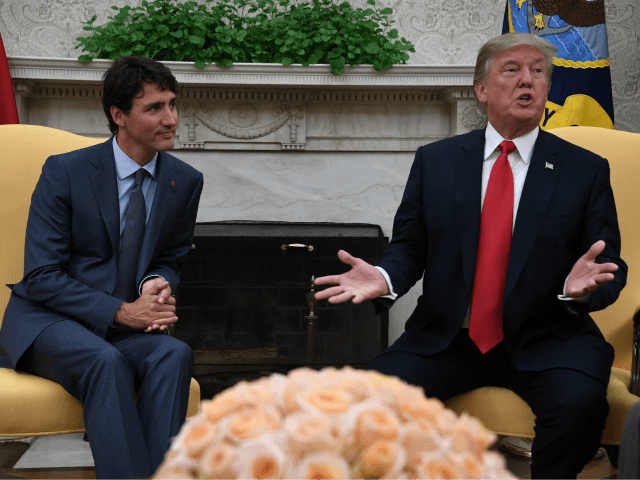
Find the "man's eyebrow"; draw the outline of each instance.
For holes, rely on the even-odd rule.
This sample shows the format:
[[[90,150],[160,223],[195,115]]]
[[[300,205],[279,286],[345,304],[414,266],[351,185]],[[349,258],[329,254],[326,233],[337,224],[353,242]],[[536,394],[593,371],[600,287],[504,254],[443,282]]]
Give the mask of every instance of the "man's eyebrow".
[[[164,105],[165,102],[163,101],[158,101],[146,105],[145,108],[149,108],[158,107]],[[169,104],[173,103],[177,101],[177,97],[174,96],[173,98],[169,100]]]
[[[506,65],[519,63],[517,59],[513,58],[508,58],[503,61],[501,65],[505,66]],[[534,58],[532,62],[534,64],[542,63],[546,63],[544,57],[537,57],[539,58]]]

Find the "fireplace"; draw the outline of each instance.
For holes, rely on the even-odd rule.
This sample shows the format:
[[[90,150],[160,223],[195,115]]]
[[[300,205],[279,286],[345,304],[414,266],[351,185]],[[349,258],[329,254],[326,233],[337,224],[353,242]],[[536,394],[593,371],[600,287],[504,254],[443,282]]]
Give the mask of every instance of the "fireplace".
[[[341,263],[337,257],[338,250],[342,249],[373,264],[388,241],[379,226],[368,224],[228,221],[197,224],[191,252],[184,268],[177,294],[178,303],[175,336],[190,345],[196,355],[194,375],[201,385],[204,398],[209,398],[240,380],[247,380],[275,372],[285,373],[294,368],[307,365],[315,368],[350,365],[356,368],[366,366],[388,343],[388,313],[376,315],[371,303],[331,305],[324,301],[310,306],[311,278],[345,272],[349,267]],[[316,327],[311,340],[308,329],[310,318]]]

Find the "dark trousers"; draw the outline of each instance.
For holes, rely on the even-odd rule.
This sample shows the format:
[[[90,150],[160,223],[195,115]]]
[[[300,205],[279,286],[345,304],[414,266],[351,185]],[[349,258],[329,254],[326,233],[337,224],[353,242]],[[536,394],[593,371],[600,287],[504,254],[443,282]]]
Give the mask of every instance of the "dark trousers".
[[[606,397],[607,385],[586,374],[573,369],[559,368],[540,371],[522,371],[515,368],[510,361],[503,342],[483,356],[471,340],[466,329],[462,329],[449,347],[445,351],[429,356],[423,356],[405,352],[383,352],[367,367],[385,374],[397,376],[408,383],[422,387],[427,397],[435,397],[443,401],[465,392],[483,386],[497,386],[510,389],[523,398],[530,406],[536,416],[535,437],[533,442],[531,472],[532,478],[574,478],[594,456],[599,446],[609,409]]]
[[[161,463],[171,438],[177,434],[186,417],[193,363],[193,352],[186,344],[165,334],[147,334],[136,331],[115,332],[105,340],[97,336],[76,321],[68,320],[55,323],[44,329],[20,360],[19,369],[57,382],[82,402],[84,421],[95,463],[96,478],[150,477]],[[133,399],[138,393],[137,404]]]

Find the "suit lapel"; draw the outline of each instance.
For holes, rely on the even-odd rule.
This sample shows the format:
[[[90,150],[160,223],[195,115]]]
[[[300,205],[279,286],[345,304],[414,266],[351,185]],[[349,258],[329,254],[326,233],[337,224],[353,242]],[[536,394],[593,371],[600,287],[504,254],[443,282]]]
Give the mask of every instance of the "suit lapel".
[[[161,228],[167,216],[170,206],[174,204],[174,200],[181,186],[181,180],[172,158],[162,152],[158,152],[157,169],[156,188],[148,222],[145,228],[145,235],[142,246],[141,255],[139,260],[137,274],[139,281],[147,269],[155,252],[159,238]]]
[[[553,140],[554,136],[541,130],[536,141],[533,154],[524,185],[517,213],[515,226],[512,240],[506,282],[504,299],[508,297],[518,278],[530,253],[550,203],[561,167],[561,159],[558,155],[560,150]],[[552,164],[553,168],[546,168],[547,163]]]
[[[468,289],[470,290],[473,283],[473,279],[479,235],[481,208],[481,188],[485,135],[485,129],[468,134],[461,146],[455,161],[455,213],[463,256],[463,274]]]
[[[105,225],[110,239],[115,258],[119,256],[120,227],[119,204],[115,162],[112,143],[114,137],[99,146],[98,153],[90,162],[94,168],[89,174],[91,184]]]

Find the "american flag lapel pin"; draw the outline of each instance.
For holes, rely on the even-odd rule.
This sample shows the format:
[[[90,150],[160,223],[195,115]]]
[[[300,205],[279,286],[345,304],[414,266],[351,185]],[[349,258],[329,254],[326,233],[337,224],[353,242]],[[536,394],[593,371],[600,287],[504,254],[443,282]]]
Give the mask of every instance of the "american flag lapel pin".
[[[175,182],[173,181],[171,181],[171,185],[172,187],[175,186]]]
[[[553,170],[553,164],[546,162],[545,164],[545,168],[548,169]]]

